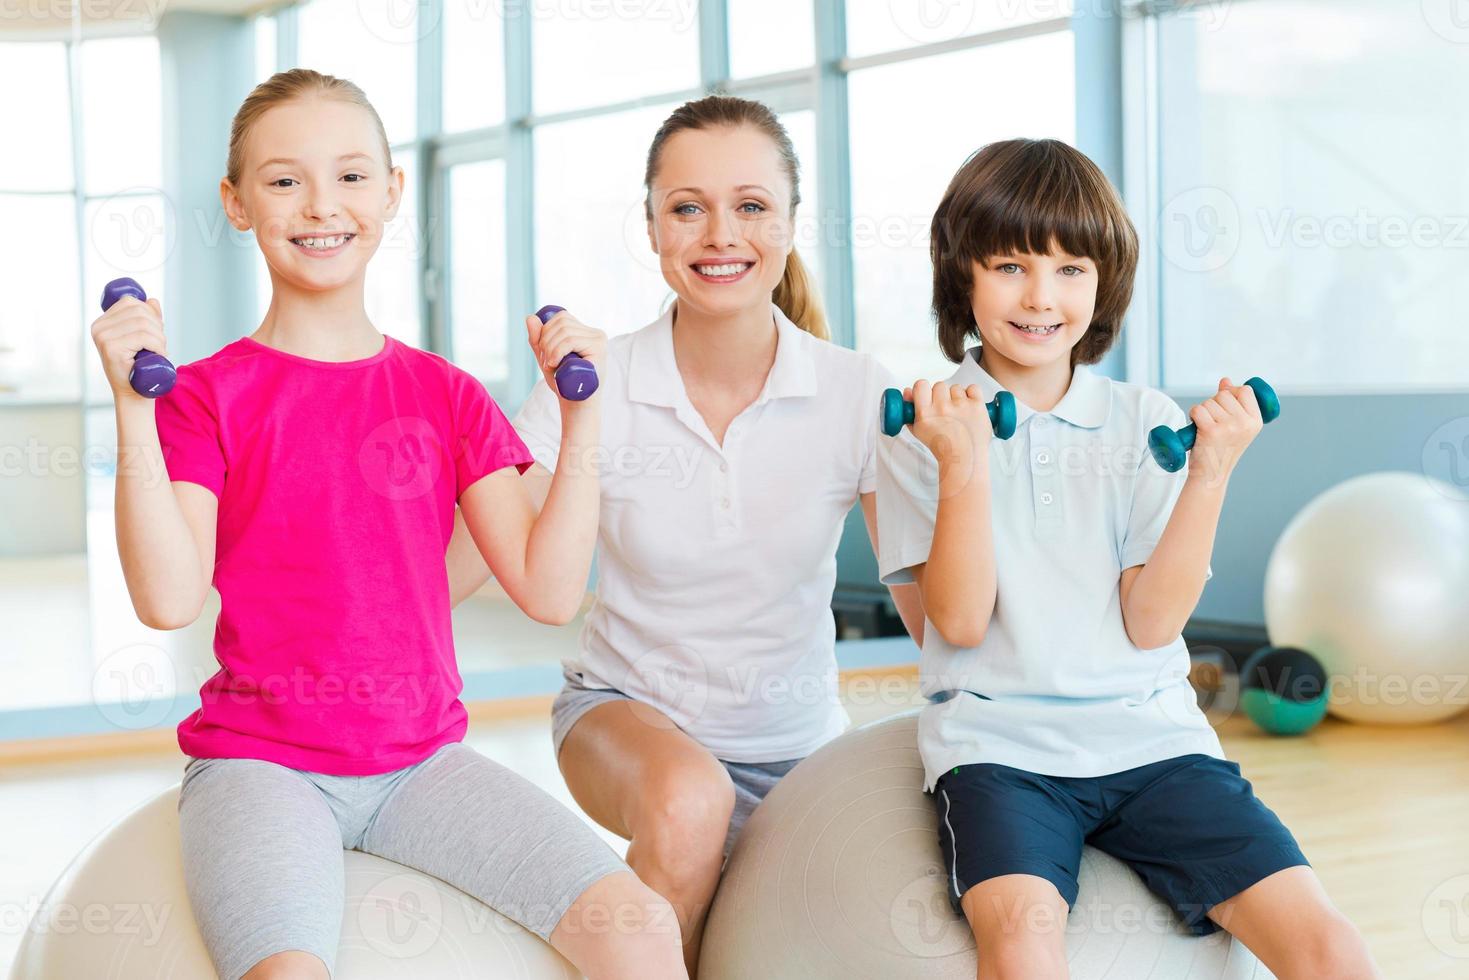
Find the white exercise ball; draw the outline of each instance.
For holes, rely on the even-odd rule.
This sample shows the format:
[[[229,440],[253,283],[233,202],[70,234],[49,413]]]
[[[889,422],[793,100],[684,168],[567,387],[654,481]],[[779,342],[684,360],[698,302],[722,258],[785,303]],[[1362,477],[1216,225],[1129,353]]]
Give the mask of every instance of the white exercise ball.
[[[216,975],[192,915],[183,876],[177,807],[177,784],[113,825],[90,843],[53,885],[23,936],[11,977],[15,980],[87,978],[91,980],[198,980]],[[407,977],[435,980],[551,980],[574,980],[582,975],[538,937],[443,881],[375,856],[352,850],[345,854],[345,902],[335,980],[402,980]]]
[[[1375,473],[1347,480],[1313,499],[1285,528],[1270,557],[1265,577],[1264,611],[1271,644],[1302,648],[1320,660],[1330,676],[1329,711],[1346,720],[1375,723],[1416,724],[1443,720],[1469,707],[1469,502],[1443,482],[1419,473]]]
[[[783,778],[749,819],[733,849],[707,920],[700,960],[700,980],[745,980],[750,977],[848,980],[922,976],[928,980],[972,980],[977,968],[975,942],[966,921],[948,905],[933,799],[922,792],[923,770],[917,747],[917,711],[854,729],[818,750]],[[1079,875],[1080,893],[1066,924],[1068,963],[1072,980],[1258,980],[1272,976],[1244,946],[1222,931],[1203,938],[1188,935],[1172,911],[1122,862],[1086,847]]]

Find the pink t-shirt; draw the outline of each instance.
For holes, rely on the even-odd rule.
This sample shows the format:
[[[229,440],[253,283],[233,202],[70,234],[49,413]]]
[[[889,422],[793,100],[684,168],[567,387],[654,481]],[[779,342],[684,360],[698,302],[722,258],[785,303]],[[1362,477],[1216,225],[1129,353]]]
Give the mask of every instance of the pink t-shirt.
[[[170,480],[197,483],[219,498],[214,584],[222,598],[213,647],[220,668],[200,689],[202,705],[178,727],[179,746],[188,756],[260,759],[335,776],[377,774],[417,763],[445,744],[461,740],[468,724],[452,639],[446,555],[457,497],[480,478],[509,464],[525,471],[533,457],[479,381],[444,359],[389,338],[378,355],[335,364],[290,355],[245,338],[179,370],[176,388],[156,405],[157,425]]]

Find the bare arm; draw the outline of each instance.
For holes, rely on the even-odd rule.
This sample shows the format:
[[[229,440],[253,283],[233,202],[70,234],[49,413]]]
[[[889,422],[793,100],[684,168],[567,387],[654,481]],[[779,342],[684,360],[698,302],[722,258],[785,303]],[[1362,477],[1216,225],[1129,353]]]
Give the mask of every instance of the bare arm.
[[[1202,594],[1225,493],[1223,486],[1212,487],[1190,477],[1180,494],[1162,536],[1147,563],[1123,570],[1119,585],[1124,625],[1130,640],[1140,649],[1154,649],[1169,644],[1180,635]]]
[[[214,560],[217,500],[208,489],[190,482],[170,482],[156,423],[156,402],[134,392],[127,380],[135,355],[143,348],[167,355],[161,306],[155,298],[142,303],[131,295],[118,300],[91,325],[91,333],[114,398],[119,464],[115,484],[115,527],[119,554],[129,595],[141,623],[156,629],[178,629],[195,621],[202,610],[211,583]]]
[[[902,622],[917,646],[922,647],[924,627],[924,613],[921,599],[916,584],[889,586],[889,590]],[[860,502],[874,556],[879,556],[876,520],[876,493],[860,494]]]
[[[1195,406],[1190,415],[1197,428],[1196,444],[1189,458],[1187,476],[1161,535],[1146,563],[1123,570],[1119,585],[1124,627],[1134,645],[1145,650],[1165,646],[1180,635],[1202,594],[1230,476],[1242,454],[1264,425],[1253,390],[1243,386],[1233,386],[1224,377],[1215,396]]]
[[[995,604],[997,588],[992,529],[988,467],[987,461],[976,465],[969,459],[954,458],[940,459],[940,494],[929,560],[912,568],[922,609],[943,638],[955,647],[976,647],[983,642]]]
[[[974,647],[982,644],[995,604],[997,586],[991,516],[989,452],[992,430],[980,387],[919,381],[903,393],[914,403],[915,418],[910,431],[931,453],[937,465],[937,504],[928,560],[911,568],[926,618],[946,641],[955,647]]]
[[[451,606],[455,606],[478,591],[491,577],[490,570],[470,533],[461,509],[456,506],[454,530],[446,553],[446,565],[450,584]],[[549,470],[537,463],[522,475],[521,481],[529,491],[536,514],[540,513],[550,489],[551,475]]]
[[[600,501],[600,479],[593,467],[563,466],[550,479],[543,506],[537,509],[535,489],[543,480],[529,479],[536,466],[523,477],[510,466],[483,477],[467,489],[460,499],[461,514],[485,565],[514,602],[534,620],[560,626],[575,617],[583,600],[596,540]],[[597,444],[601,400],[596,395],[564,413],[559,459],[586,458],[586,452]]]
[[[116,409],[119,464],[115,486],[115,521],[118,550],[131,601],[141,622],[152,628],[170,630],[184,627],[199,618],[210,586],[214,560],[217,501],[212,492],[193,483],[169,481],[154,419],[154,403],[138,399],[142,404],[119,400]]]

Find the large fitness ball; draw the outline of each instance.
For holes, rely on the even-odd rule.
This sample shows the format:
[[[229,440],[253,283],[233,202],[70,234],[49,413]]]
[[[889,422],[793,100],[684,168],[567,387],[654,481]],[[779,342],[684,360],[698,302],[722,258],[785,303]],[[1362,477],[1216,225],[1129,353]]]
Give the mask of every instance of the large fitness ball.
[[[976,947],[966,920],[952,911],[945,894],[945,872],[938,843],[936,808],[922,789],[923,769],[917,748],[917,712],[856,728],[819,749],[781,780],[747,822],[734,847],[707,920],[700,960],[700,980],[804,980],[923,977],[927,980],[972,980],[976,973]],[[1129,867],[1088,847],[1079,870],[1080,896],[1065,923],[1071,980],[1256,980],[1272,976],[1246,948],[1222,931],[1201,939],[1185,933],[1172,910],[1151,894]]]
[[[196,980],[216,976],[193,915],[184,883],[177,811],[179,787],[175,785],[106,829],[79,854],[48,892],[21,940],[10,980]],[[335,980],[553,980],[572,980],[582,975],[538,937],[464,893],[434,877],[367,853],[345,852],[345,901]]]
[[[1310,650],[1330,674],[1330,712],[1351,721],[1408,724],[1442,721],[1469,706],[1469,503],[1440,481],[1415,473],[1378,473],[1351,479],[1314,498],[1285,528],[1270,557],[1265,578],[1264,611],[1271,643]]]

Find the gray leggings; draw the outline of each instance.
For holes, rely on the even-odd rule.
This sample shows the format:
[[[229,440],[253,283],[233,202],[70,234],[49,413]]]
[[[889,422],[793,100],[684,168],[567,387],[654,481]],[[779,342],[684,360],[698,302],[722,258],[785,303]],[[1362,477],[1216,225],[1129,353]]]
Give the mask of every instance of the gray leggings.
[[[523,778],[460,743],[450,743],[416,765],[371,777],[323,775],[254,759],[191,759],[186,766],[179,802],[183,861],[188,896],[203,939],[222,980],[236,980],[264,957],[286,950],[302,950],[319,956],[333,973],[344,910],[343,849],[367,852],[439,878],[547,939],[574,900],[598,879],[629,868],[582,820]]]

